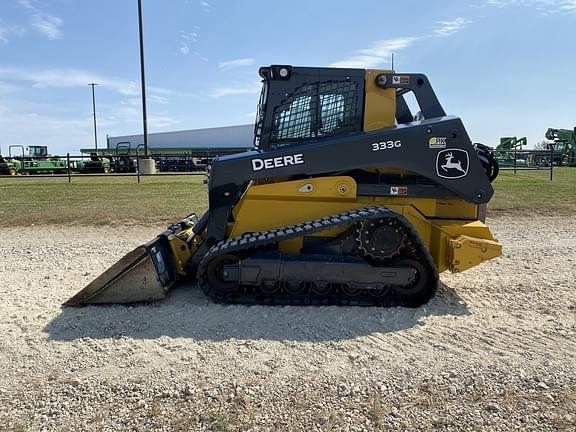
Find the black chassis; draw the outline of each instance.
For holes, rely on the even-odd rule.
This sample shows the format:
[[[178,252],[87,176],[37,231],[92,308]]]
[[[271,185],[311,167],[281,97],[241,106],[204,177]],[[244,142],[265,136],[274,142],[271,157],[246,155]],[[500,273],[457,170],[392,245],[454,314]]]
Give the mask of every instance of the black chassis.
[[[471,203],[482,204],[487,203],[493,195],[493,189],[460,118],[445,115],[426,77],[421,74],[382,74],[377,77],[378,86],[397,88],[397,126],[368,132],[356,132],[273,149],[261,149],[213,159],[208,185],[209,191],[209,210],[193,229],[197,233],[207,230],[205,240],[189,264],[195,267],[211,246],[225,238],[227,223],[230,219],[232,208],[243,194],[250,180],[282,178],[302,178],[341,174],[372,167],[403,169],[430,180],[435,185],[435,196],[457,196]],[[466,174],[457,178],[448,178],[439,176],[438,160],[448,152],[462,155],[465,151],[468,160]],[[413,91],[425,120],[414,121],[402,95],[408,91]],[[275,159],[289,163],[283,166],[254,170],[253,159]],[[371,195],[390,195],[390,185],[383,188],[369,187]],[[441,148],[430,144],[430,138],[440,138]],[[392,143],[392,148],[384,144],[385,149],[380,149],[380,143]],[[301,164],[290,164],[296,155]]]

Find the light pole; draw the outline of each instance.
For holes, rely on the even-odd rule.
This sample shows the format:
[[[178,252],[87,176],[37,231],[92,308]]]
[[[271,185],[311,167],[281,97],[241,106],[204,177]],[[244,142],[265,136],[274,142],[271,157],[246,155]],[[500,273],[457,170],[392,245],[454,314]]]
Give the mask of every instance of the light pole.
[[[91,84],[87,84],[92,87],[92,95],[93,115],[94,135],[95,147],[95,151],[98,152],[97,128],[96,118],[95,99],[95,94],[94,87],[98,85],[97,83],[89,83]]]
[[[143,128],[144,150],[144,156],[148,158],[148,146],[147,121],[146,98],[145,78],[144,57],[143,34],[142,5],[140,1],[142,0],[138,0],[139,33],[140,55],[141,81],[142,108],[143,120]]]

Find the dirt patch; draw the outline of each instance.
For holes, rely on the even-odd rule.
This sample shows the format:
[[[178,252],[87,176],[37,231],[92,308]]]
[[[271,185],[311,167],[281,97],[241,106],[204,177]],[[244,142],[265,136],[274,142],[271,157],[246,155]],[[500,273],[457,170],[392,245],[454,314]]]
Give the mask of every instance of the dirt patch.
[[[570,220],[562,217],[517,217],[503,214],[489,222],[505,249],[503,257],[461,275],[443,275],[439,295],[423,308],[254,307],[214,305],[192,285],[179,287],[165,301],[143,306],[111,306],[61,310],[59,305],[127,251],[156,234],[156,228],[119,229],[36,227],[0,230],[0,273],[4,300],[0,306],[0,422],[6,430],[184,430],[433,430],[571,430],[576,427],[576,293],[576,233]]]

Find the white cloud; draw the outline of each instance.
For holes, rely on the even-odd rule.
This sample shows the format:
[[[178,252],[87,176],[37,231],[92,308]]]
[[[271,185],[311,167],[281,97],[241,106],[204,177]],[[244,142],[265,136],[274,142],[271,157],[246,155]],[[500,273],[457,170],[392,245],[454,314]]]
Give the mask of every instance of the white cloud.
[[[197,42],[198,34],[197,32],[187,32],[181,31],[181,38],[187,41]]]
[[[56,115],[44,114],[34,111],[24,111],[14,108],[13,104],[10,104],[10,109],[4,109],[0,106],[0,128],[2,132],[0,139],[0,145],[3,151],[8,153],[8,147],[13,144],[32,145],[48,145],[50,151],[54,154],[60,154],[68,152],[75,154],[79,153],[79,148],[92,145],[93,133],[90,115],[78,116],[65,116],[60,117]],[[99,136],[99,142],[105,142],[103,136]]]
[[[151,102],[153,102],[164,105],[168,103],[168,99],[165,97],[160,96],[151,94],[153,95],[151,95],[147,96],[147,99]]]
[[[201,0],[200,5],[205,13],[210,13],[211,11],[211,4],[206,1],[202,1]]]
[[[31,18],[31,26],[50,40],[60,39],[63,35],[61,28],[63,25],[63,20],[59,17],[44,11],[35,6],[32,0],[18,0],[18,3],[24,8],[29,11]]]
[[[2,19],[0,19],[0,44],[7,44],[12,36],[17,36],[19,37],[23,35],[25,31],[22,27],[18,26],[11,25],[7,25],[3,23]]]
[[[142,117],[139,83],[133,81],[110,78],[86,71],[60,69],[42,70],[28,70],[24,68],[10,68],[0,66],[0,136],[0,146],[5,152],[9,145],[17,143],[47,145],[52,152],[57,154],[69,152],[77,154],[80,148],[90,148],[93,144],[93,130],[89,82],[97,82],[101,85],[97,89],[97,103],[98,141],[104,147],[106,140],[104,135],[123,135],[141,131]],[[148,86],[148,99],[150,103],[148,120],[151,132],[172,129],[181,122],[180,117],[162,109],[168,106],[169,98],[183,96],[184,92],[152,86]],[[62,104],[54,104],[51,96],[60,88],[74,88],[78,90],[77,99],[71,99]],[[108,94],[100,94],[106,90]],[[37,97],[41,91],[41,97]]]
[[[462,17],[459,17],[454,20],[450,21],[437,21],[433,31],[436,35],[445,37],[453,34],[463,29],[466,25],[472,22]]]
[[[190,43],[196,43],[198,38],[198,33],[194,32],[189,32],[181,31],[180,34],[180,39],[181,37],[180,43],[179,52],[184,55],[188,55],[190,52]]]
[[[564,1],[563,1],[560,7],[563,10],[571,12],[576,12],[576,0],[566,0]]]
[[[437,21],[435,27],[431,30],[431,34],[416,36],[409,36],[386,39],[373,42],[370,47],[357,50],[354,54],[345,59],[333,63],[329,66],[344,68],[373,68],[380,67],[384,65],[388,66],[391,64],[392,54],[407,48],[417,41],[425,40],[433,35],[438,36],[450,36],[456,33],[465,27],[470,21],[463,17],[459,17],[451,21]]]
[[[228,96],[246,94],[256,94],[260,92],[262,84],[258,81],[250,83],[238,84],[237,86],[231,87],[225,87],[219,88],[210,93],[210,97],[217,98]]]
[[[18,3],[23,7],[30,10],[35,8],[34,7],[32,4],[31,0],[18,0]]]
[[[148,119],[149,125],[153,128],[159,129],[164,128],[178,124],[180,121],[166,115],[151,115]]]
[[[19,90],[20,88],[17,86],[1,81],[0,82],[0,94],[6,94],[15,92]]]
[[[137,100],[135,105],[111,106],[105,106],[98,110],[98,125],[108,130],[110,134],[127,134],[126,128],[140,127],[142,120],[142,112],[139,104],[140,100]],[[170,116],[165,112],[148,113],[147,121],[150,128],[155,130],[162,129],[181,123],[181,121]]]
[[[128,106],[132,106],[136,107],[140,105],[141,101],[141,99],[139,98],[128,98],[120,101],[120,104]]]
[[[164,88],[153,86],[148,86],[147,84],[147,90],[151,93],[167,96],[181,95],[190,96],[190,94],[186,94],[181,92],[182,91],[175,91],[171,89]]]
[[[139,87],[137,82],[108,78],[91,72],[79,70],[63,69],[27,70],[29,69],[5,67],[0,66],[0,79],[31,82],[35,87],[66,88],[85,86],[89,83],[94,82],[125,95],[139,95]]]
[[[91,108],[87,102],[84,109],[66,109],[54,111],[54,106],[50,104],[26,102],[16,98],[10,99],[3,98],[0,102],[0,144],[1,150],[7,152],[8,146],[19,143],[25,145],[35,144],[48,146],[50,151],[54,154],[64,154],[68,152],[75,155],[79,153],[79,149],[93,147],[93,128]],[[99,145],[104,147],[106,142],[105,135],[126,135],[132,133],[141,133],[142,121],[142,113],[139,106],[135,106],[105,103],[99,103],[97,107],[98,135]],[[148,121],[151,132],[171,129],[182,121],[172,117],[166,112],[149,113]]]
[[[490,6],[495,6],[501,8],[511,6],[521,6],[532,7],[544,14],[553,13],[576,13],[576,0],[486,0],[486,4]]]
[[[406,48],[420,38],[417,37],[398,37],[400,38],[387,39],[374,42],[370,47],[358,50],[351,57],[331,64],[332,67],[351,68],[368,68],[377,67],[386,64],[390,64],[391,60],[391,54]]]
[[[253,64],[254,63],[254,59],[250,58],[240,58],[242,59],[237,59],[225,61],[218,64],[218,68],[223,70],[227,70],[245,66],[249,66]]]
[[[32,18],[32,26],[41,33],[43,33],[49,40],[53,40],[60,39],[63,33],[60,28],[63,23],[62,19],[53,15],[43,13],[41,14],[35,14]]]
[[[38,70],[0,66],[0,79],[11,81],[19,81],[30,82],[34,87],[43,88],[68,88],[83,87],[92,82],[98,83],[101,87],[121,94],[127,96],[136,96],[140,95],[140,84],[136,81],[126,80],[111,78],[92,72],[80,70],[66,69],[52,69]],[[154,95],[172,95],[176,94],[173,90],[152,86],[147,87],[151,100],[158,103],[167,103],[167,98]]]

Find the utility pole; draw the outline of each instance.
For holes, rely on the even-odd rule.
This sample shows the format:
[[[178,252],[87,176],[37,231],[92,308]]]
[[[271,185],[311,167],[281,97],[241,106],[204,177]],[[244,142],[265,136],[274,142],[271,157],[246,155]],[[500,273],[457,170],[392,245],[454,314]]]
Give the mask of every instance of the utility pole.
[[[91,84],[87,84],[92,87],[92,95],[93,115],[94,134],[95,150],[97,152],[98,152],[98,148],[97,129],[96,117],[95,98],[95,94],[94,87],[98,85],[97,83],[89,83]]]
[[[144,58],[143,33],[142,6],[141,1],[142,0],[138,0],[139,33],[140,53],[141,81],[142,108],[143,120],[143,128],[144,150],[144,156],[148,157],[149,153],[148,148],[147,118],[146,99],[145,77]]]

